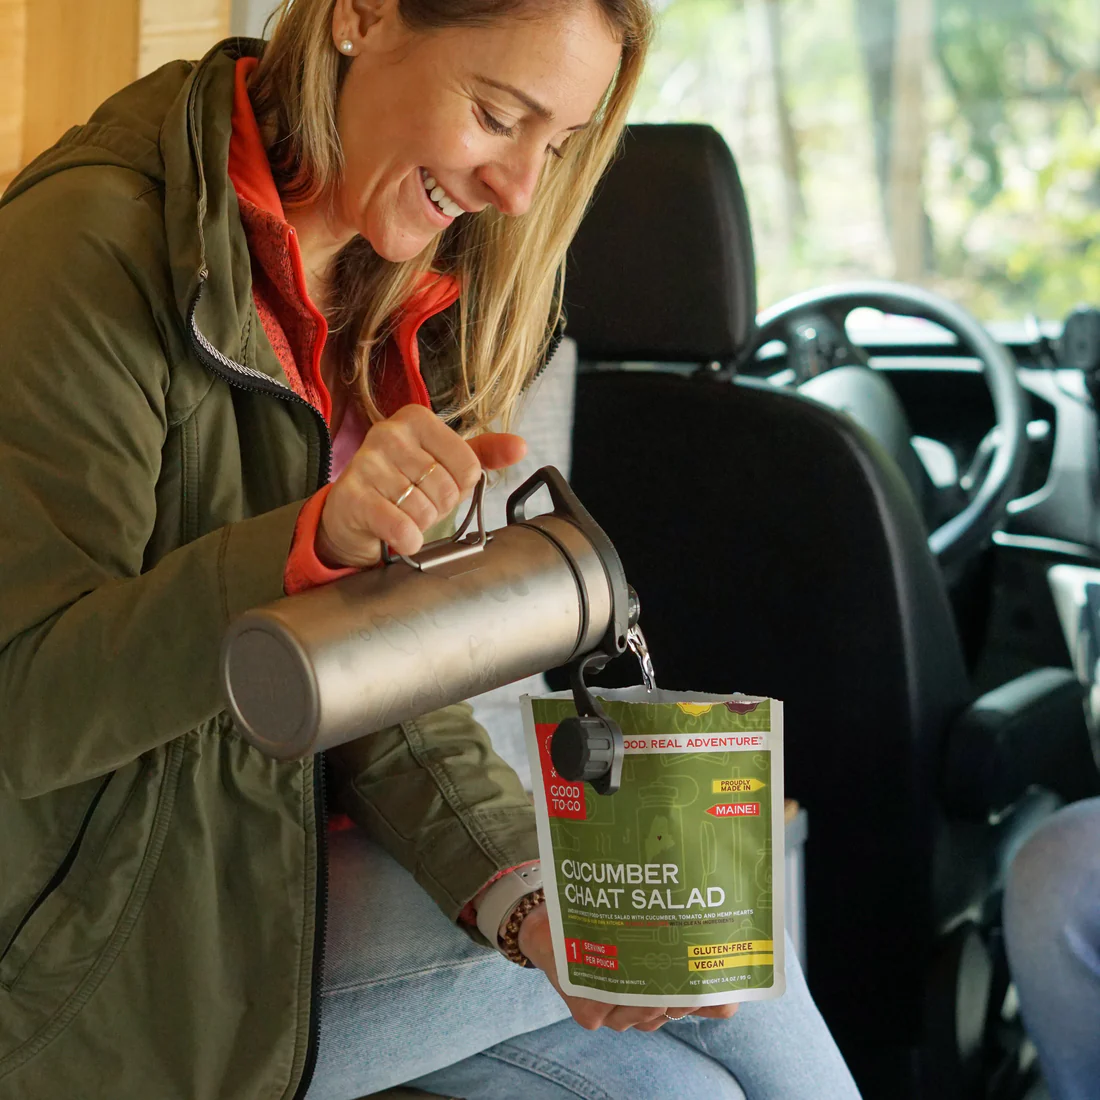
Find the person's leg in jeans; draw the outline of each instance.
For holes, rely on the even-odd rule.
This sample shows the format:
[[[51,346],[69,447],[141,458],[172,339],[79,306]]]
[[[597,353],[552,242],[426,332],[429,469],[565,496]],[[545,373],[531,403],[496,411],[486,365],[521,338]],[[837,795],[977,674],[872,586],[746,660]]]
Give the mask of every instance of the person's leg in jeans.
[[[410,874],[359,829],[333,833],[329,839],[329,901],[318,1058],[307,1100],[350,1100],[403,1083],[413,1077],[463,1059],[501,1040],[551,1024],[569,1016],[564,1004],[540,972],[518,967],[497,953],[478,946],[448,920]]]
[[[1018,992],[1024,1021],[1037,1048],[1046,1080],[1056,1100],[1096,1100],[1100,1095],[1100,798],[1071,805],[1050,819],[1031,837],[1014,859],[1009,876],[1005,904],[1005,929],[1010,966]]]
[[[744,1003],[731,1021],[688,1018],[653,1033],[586,1031],[570,1020],[509,1039],[461,1063],[425,1076],[412,1083],[431,1092],[476,1100],[698,1100],[858,1100],[859,1092],[824,1022],[813,1003],[793,949],[788,942],[787,991],[779,1000]]]
[[[848,1100],[858,1095],[794,961],[788,961],[788,991],[780,1001],[745,1004],[731,1021],[683,1021],[653,1033],[586,1031],[572,1021],[563,1003],[541,972],[521,968],[474,944],[447,920],[409,874],[357,829],[331,836],[329,913],[318,1062],[307,1100],[350,1100],[418,1078],[422,1089],[469,1100],[504,1100],[581,1097],[603,1100],[728,1100]]]
[[[563,1002],[540,971],[520,968],[496,953],[480,948],[448,921],[410,875],[361,832],[353,829],[330,837],[330,893],[319,1051],[308,1100],[352,1100],[459,1062],[465,1068],[439,1087],[443,1095],[466,1095],[456,1084],[472,1076],[469,1096],[491,1096],[506,1100],[527,1096],[542,1083],[543,1069],[523,1066],[542,1050],[549,1061],[557,1045],[592,1035],[573,1023]],[[652,1035],[603,1033],[604,1037],[629,1040],[613,1055],[617,1061],[636,1056],[652,1080],[675,1084],[676,1100],[745,1100],[732,1077],[704,1054],[658,1033]],[[511,1055],[514,1064],[489,1060],[470,1066],[470,1055],[527,1032],[533,1039],[527,1053]],[[630,1039],[650,1040],[632,1052]],[[591,1056],[605,1060],[607,1053],[596,1049]]]

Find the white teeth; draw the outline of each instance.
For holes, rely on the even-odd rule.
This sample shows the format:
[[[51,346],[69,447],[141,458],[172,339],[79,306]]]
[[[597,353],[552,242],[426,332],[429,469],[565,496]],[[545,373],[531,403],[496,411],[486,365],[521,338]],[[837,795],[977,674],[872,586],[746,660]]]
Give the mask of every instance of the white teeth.
[[[424,187],[430,198],[445,215],[456,218],[465,212],[447,193],[443,187],[432,176],[422,172],[422,180]]]

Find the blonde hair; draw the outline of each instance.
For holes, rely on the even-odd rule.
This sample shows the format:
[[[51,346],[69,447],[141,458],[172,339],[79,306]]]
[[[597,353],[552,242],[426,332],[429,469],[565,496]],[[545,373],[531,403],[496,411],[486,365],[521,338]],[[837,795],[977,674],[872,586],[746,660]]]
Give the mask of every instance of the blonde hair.
[[[340,252],[332,268],[329,292],[335,350],[370,419],[382,417],[372,395],[370,363],[392,330],[397,312],[426,270],[454,274],[461,288],[460,300],[440,319],[445,330],[424,348],[425,371],[451,379],[446,418],[466,434],[483,430],[496,420],[507,427],[525,388],[544,359],[561,314],[566,252],[597,184],[616,151],[653,29],[649,0],[562,0],[556,7],[593,2],[623,43],[619,68],[591,126],[569,137],[561,160],[549,157],[530,209],[520,217],[506,217],[493,208],[458,219],[414,260],[403,263],[385,262],[358,236]],[[348,61],[335,50],[330,34],[334,0],[283,0],[273,16],[275,29],[250,83],[250,95],[267,144],[275,179],[287,207],[317,201],[332,193],[342,174],[343,160],[336,125],[336,100]],[[551,7],[526,0],[397,0],[401,20],[414,31],[451,26],[483,26],[505,17],[538,17]]]

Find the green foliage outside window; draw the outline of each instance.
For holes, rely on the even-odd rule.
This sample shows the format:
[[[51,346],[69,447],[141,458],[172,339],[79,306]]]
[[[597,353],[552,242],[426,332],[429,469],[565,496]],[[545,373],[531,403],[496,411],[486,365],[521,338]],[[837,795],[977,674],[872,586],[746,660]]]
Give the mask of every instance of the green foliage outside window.
[[[745,181],[757,247],[762,305],[803,289],[849,278],[898,277],[939,289],[989,319],[1035,314],[1056,319],[1081,301],[1100,302],[1100,5],[1093,0],[665,0],[658,39],[635,109],[636,121],[705,121],[717,126],[732,147]]]

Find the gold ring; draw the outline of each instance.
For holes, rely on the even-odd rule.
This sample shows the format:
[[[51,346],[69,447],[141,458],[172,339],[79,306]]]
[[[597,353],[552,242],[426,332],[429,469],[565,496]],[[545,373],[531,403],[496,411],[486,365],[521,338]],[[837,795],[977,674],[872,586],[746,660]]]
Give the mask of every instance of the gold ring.
[[[427,478],[437,467],[437,463],[433,462],[429,468],[415,481],[409,484],[408,486],[394,502],[396,507],[400,507],[409,497]]]

